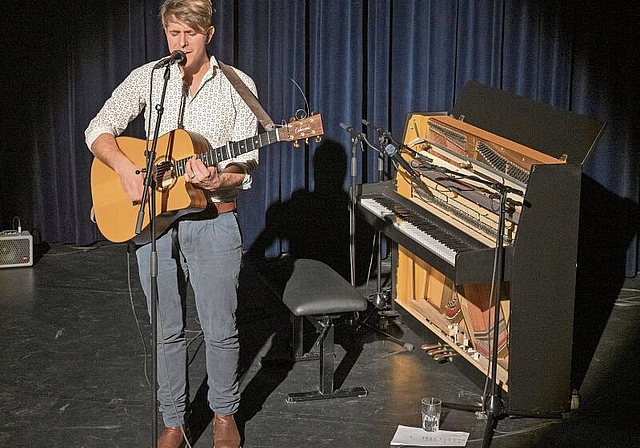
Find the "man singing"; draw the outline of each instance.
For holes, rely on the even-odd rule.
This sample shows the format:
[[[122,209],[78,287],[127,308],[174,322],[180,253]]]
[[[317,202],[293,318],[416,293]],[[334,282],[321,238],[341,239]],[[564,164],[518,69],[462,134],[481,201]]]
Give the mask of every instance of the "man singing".
[[[203,212],[184,217],[158,238],[158,400],[165,427],[158,440],[159,448],[185,447],[188,433],[185,423],[188,409],[187,362],[183,308],[184,282],[189,280],[195,293],[195,301],[206,344],[206,363],[209,389],[208,402],[213,412],[214,448],[239,448],[240,437],[234,417],[240,399],[237,374],[239,344],[235,316],[237,305],[237,287],[242,255],[242,242],[235,210],[235,200],[239,190],[250,188],[258,157],[257,149],[212,167],[193,157],[186,162],[185,181],[206,193],[210,205]],[[165,0],[160,12],[169,52],[180,50],[186,55],[186,65],[171,65],[159,136],[178,128],[203,135],[213,147],[254,136],[257,131],[257,120],[221,70],[216,59],[206,49],[214,33],[211,0]],[[154,69],[156,60],[135,69],[113,92],[85,132],[86,142],[94,155],[118,174],[123,190],[134,203],[142,200],[143,176],[118,147],[115,139],[143,109],[149,132],[154,133],[156,119],[155,106],[160,103],[164,69]],[[148,244],[136,249],[141,282],[148,302],[150,297],[150,248]],[[255,84],[245,73],[235,71],[255,94]],[[154,89],[149,88],[152,77]]]

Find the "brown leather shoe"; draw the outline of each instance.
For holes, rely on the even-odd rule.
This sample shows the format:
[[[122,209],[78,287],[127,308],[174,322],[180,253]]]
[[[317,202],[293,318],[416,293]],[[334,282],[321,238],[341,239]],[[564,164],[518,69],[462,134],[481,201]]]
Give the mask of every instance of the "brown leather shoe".
[[[229,415],[223,415],[215,413],[213,421],[214,439],[213,448],[240,448],[240,443],[241,441],[239,432],[233,414]]]
[[[183,434],[183,430],[187,437],[189,436],[188,432],[188,428],[184,426],[178,427],[167,427],[163,430],[158,439],[157,444],[158,448],[184,448],[186,445],[186,440]]]

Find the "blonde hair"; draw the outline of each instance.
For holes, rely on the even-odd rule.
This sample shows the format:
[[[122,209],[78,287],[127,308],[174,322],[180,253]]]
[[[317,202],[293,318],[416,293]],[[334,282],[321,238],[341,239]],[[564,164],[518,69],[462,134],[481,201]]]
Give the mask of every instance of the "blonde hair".
[[[171,18],[174,17],[195,30],[203,32],[207,30],[211,26],[213,10],[211,0],[165,0],[160,9],[160,15],[164,29],[166,29]]]

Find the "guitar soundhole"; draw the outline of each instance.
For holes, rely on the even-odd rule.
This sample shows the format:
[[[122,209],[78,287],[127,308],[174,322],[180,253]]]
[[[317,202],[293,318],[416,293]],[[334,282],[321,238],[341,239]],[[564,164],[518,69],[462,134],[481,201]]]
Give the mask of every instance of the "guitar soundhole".
[[[158,190],[162,191],[171,188],[175,182],[174,166],[172,162],[166,160],[161,162],[156,165],[156,185]]]

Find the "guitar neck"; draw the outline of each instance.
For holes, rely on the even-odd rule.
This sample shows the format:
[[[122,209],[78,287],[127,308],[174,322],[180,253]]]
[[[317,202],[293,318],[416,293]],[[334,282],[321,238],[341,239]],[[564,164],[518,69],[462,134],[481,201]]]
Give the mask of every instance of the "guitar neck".
[[[202,153],[194,155],[204,163],[207,167],[216,165],[221,162],[241,155],[280,141],[278,128],[237,142],[228,142],[224,145],[217,148],[212,148]],[[175,160],[175,171],[178,176],[184,175],[187,161],[190,157]]]

